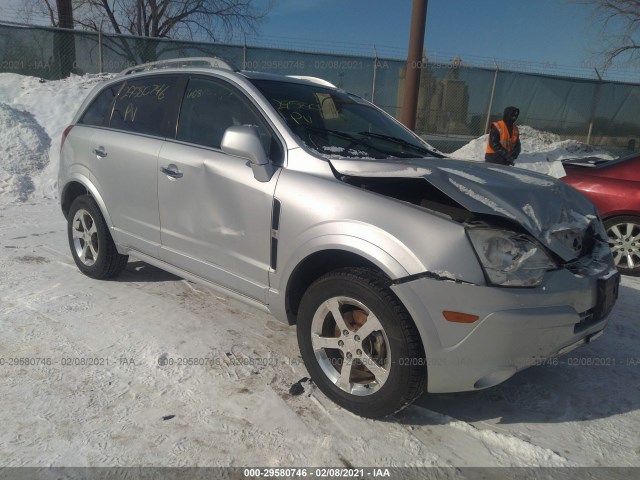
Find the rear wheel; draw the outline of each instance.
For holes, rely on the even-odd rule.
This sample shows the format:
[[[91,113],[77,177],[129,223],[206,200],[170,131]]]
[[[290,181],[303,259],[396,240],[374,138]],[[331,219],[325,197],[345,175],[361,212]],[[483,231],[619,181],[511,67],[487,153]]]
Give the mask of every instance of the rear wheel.
[[[95,201],[88,195],[76,197],[71,206],[68,215],[68,238],[72,255],[77,266],[87,276],[97,279],[102,279],[112,277],[120,273],[125,267],[129,257],[118,253],[103,216]]]
[[[623,274],[635,276],[640,276],[640,218],[632,216],[620,216],[607,219],[604,223],[608,235],[608,239],[617,269]]]
[[[312,284],[303,297],[298,314],[297,333],[301,354],[312,379],[325,394],[339,405],[361,416],[377,418],[392,414],[414,401],[424,390],[426,383],[426,364],[421,340],[414,324],[407,311],[389,287],[390,280],[376,271],[360,268],[349,268],[328,273]]]

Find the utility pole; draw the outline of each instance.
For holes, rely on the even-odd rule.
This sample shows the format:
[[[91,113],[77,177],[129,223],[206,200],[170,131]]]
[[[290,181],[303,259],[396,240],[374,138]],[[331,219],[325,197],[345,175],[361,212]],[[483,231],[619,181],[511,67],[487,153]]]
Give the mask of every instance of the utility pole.
[[[413,0],[412,15],[407,62],[406,69],[404,94],[402,110],[402,122],[408,129],[415,130],[420,79],[421,63],[424,40],[428,0]]]
[[[60,28],[73,29],[74,27],[73,15],[72,4],[72,0],[56,0],[57,9],[58,15],[58,27]]]
[[[58,15],[58,28],[72,30],[69,32],[56,32],[54,38],[54,54],[58,61],[60,77],[64,78],[68,76],[74,71],[76,59],[75,50],[75,40],[73,31],[74,27],[72,0],[56,0],[57,11]]]

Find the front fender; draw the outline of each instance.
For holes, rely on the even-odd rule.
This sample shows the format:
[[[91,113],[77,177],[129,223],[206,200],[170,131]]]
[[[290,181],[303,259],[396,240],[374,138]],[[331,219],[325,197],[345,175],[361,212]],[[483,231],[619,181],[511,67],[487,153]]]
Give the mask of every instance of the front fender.
[[[281,270],[279,289],[282,290],[286,288],[286,284],[291,274],[300,263],[306,258],[315,253],[328,250],[339,250],[355,254],[371,262],[392,279],[402,278],[410,274],[399,261],[386,251],[374,243],[363,238],[355,236],[340,234],[330,234],[316,237],[301,245],[293,254],[289,256],[286,263]]]
[[[405,278],[409,273],[403,265],[388,252],[369,239],[354,235],[332,233],[334,234],[324,234],[310,238],[300,244],[294,251],[287,255],[286,259],[271,277],[271,287],[269,295],[269,309],[274,316],[285,322],[287,318],[285,298],[289,282],[296,268],[309,257],[317,253],[325,251],[339,251],[351,253],[367,260],[377,267],[392,279]]]

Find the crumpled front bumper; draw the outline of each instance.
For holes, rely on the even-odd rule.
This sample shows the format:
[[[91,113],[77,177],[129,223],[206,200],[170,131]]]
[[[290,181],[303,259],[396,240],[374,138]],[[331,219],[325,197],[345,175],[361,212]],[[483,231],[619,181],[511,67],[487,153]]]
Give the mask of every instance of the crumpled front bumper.
[[[422,278],[393,285],[392,289],[403,303],[416,323],[424,344],[428,375],[428,392],[450,392],[474,390],[490,387],[506,380],[519,370],[538,364],[543,360],[568,351],[595,338],[607,324],[607,315],[598,312],[598,302],[603,302],[598,288],[608,277],[610,290],[615,285],[615,296],[620,275],[612,267],[592,276],[576,275],[565,269],[548,272],[542,285],[535,288],[506,288],[465,284],[430,278]],[[479,316],[479,320],[471,324],[449,322],[443,317],[442,311],[462,312]],[[416,360],[394,359],[399,362]]]

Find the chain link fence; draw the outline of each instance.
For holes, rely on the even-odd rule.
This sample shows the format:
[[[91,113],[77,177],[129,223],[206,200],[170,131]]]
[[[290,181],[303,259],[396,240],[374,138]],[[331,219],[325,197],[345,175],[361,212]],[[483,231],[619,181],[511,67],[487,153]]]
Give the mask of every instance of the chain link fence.
[[[622,153],[640,149],[640,85],[627,83],[603,81],[467,66],[457,60],[450,63],[422,62],[420,94],[418,104],[417,132],[442,151],[451,152],[486,132],[490,122],[501,118],[503,109],[510,104],[521,109],[519,124],[558,134],[563,139],[575,139]],[[145,38],[13,24],[0,24],[0,72],[11,72],[53,80],[65,77],[69,74],[118,72],[130,66],[150,61],[191,56],[218,56],[244,69],[283,74],[306,75],[320,77],[373,102],[395,117],[400,118],[406,67],[406,61],[402,59],[306,52],[246,45],[232,45]]]

